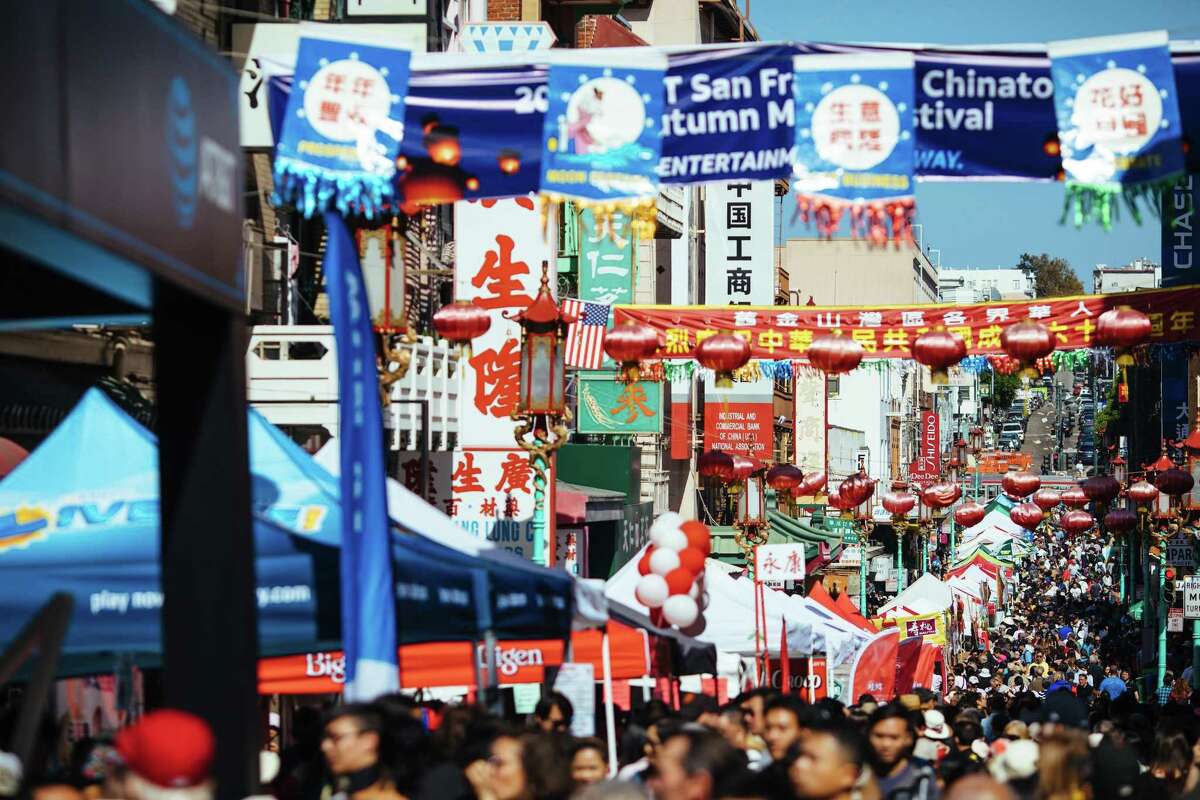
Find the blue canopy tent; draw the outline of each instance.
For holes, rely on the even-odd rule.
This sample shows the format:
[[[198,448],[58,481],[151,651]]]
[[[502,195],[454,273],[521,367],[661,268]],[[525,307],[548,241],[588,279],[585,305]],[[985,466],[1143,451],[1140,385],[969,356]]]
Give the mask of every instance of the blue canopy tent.
[[[157,448],[155,437],[94,388],[35,451],[0,483],[0,643],[12,640],[35,611],[57,590],[73,595],[75,606],[59,672],[81,672],[112,667],[107,654],[132,654],[143,663],[153,663],[160,651],[160,616]],[[327,492],[333,480],[289,441],[283,434],[251,411],[250,429],[255,506],[254,526],[260,654],[273,655],[336,646],[339,638],[337,495]],[[534,625],[551,625],[555,633],[570,628],[570,610],[551,600],[564,595],[561,587],[537,587],[517,571],[500,569],[430,542],[397,535],[393,545],[400,642],[478,639],[490,628],[505,636],[525,636]]]

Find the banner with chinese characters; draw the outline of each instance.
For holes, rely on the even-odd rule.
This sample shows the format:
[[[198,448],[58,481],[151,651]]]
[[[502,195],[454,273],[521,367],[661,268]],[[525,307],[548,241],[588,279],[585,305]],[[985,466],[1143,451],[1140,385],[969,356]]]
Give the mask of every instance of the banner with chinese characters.
[[[391,199],[396,157],[404,134],[404,104],[408,89],[410,51],[362,44],[304,37],[299,42],[293,88],[288,100],[281,136],[276,147],[274,165],[276,194],[308,216],[332,206],[344,215],[359,213],[372,217]]]
[[[634,275],[634,236],[629,215],[619,210],[599,217],[588,207],[579,214],[579,300],[610,305],[632,302]]]
[[[463,370],[458,418],[458,445],[514,447],[512,414],[516,406],[518,390],[521,330],[517,322],[508,318],[528,306],[539,288],[543,261],[553,261],[554,254],[544,238],[540,213],[533,197],[463,202],[455,203],[455,297],[460,300],[469,300],[488,311],[492,321],[489,330],[473,341],[471,357],[461,362]]]
[[[946,643],[943,613],[936,613],[910,617],[902,617],[897,619],[897,627],[900,631],[902,639],[920,637],[930,644],[941,645]]]
[[[580,372],[577,379],[578,411],[576,418],[577,433],[605,434],[661,433],[663,428],[662,382],[639,381],[627,384],[616,380],[616,374],[611,372]]]
[[[1149,200],[1151,207],[1157,207],[1157,195],[1184,172],[1182,126],[1166,31],[1051,42],[1049,46],[1061,155],[1067,182],[1068,198],[1076,225],[1095,219],[1107,229],[1111,224],[1115,201],[1123,195],[1136,217],[1138,197]]]
[[[754,550],[755,581],[761,582],[804,581],[806,574],[806,565],[805,546],[803,542],[757,545]]]
[[[663,82],[667,59],[662,53],[640,49],[622,52],[618,64],[610,58],[602,64],[595,55],[579,63],[552,63],[549,71],[540,190],[550,195],[596,201],[654,197],[659,183],[656,169],[661,152],[661,122],[663,114]]]
[[[1196,317],[1200,307],[1200,286],[1183,288],[966,305],[956,307],[945,305],[893,306],[875,308],[851,307],[752,307],[737,309],[713,306],[619,306],[614,309],[614,325],[630,320],[646,323],[661,332],[664,344],[657,353],[661,358],[676,359],[693,357],[697,343],[722,330],[732,330],[749,341],[755,359],[793,359],[803,356],[814,337],[839,330],[864,346],[867,359],[912,357],[911,344],[920,333],[941,325],[963,339],[970,354],[1001,353],[1000,334],[1007,325],[1029,318],[1049,327],[1058,349],[1071,350],[1094,345],[1097,317],[1106,310],[1125,304],[1149,315],[1152,325],[1150,344],[1199,340]]]
[[[794,372],[793,382],[794,410],[794,464],[806,474],[826,471],[827,425],[827,399],[826,378],[823,372],[809,366],[799,366]]]
[[[534,475],[527,452],[519,449],[463,449],[455,451],[451,478],[452,496],[444,505],[444,510],[459,526],[475,537],[527,559],[533,556]],[[547,529],[552,532],[554,490],[549,490],[546,497]],[[552,464],[548,471],[549,486],[554,486],[554,470]]]
[[[895,239],[907,238],[913,214],[914,137],[913,132],[913,57],[910,52],[796,56],[793,87],[796,106],[796,155],[793,184],[798,198],[800,216],[807,221],[814,216],[821,234],[828,236],[838,229],[843,210],[850,210],[852,235],[886,240],[889,223]]]

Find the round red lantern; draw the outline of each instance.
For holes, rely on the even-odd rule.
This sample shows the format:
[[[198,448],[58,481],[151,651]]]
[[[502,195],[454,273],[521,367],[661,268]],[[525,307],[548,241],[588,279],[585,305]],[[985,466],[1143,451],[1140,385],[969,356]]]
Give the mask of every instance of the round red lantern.
[[[466,352],[470,341],[488,331],[491,324],[491,318],[486,310],[466,300],[460,300],[442,307],[434,315],[432,321],[433,326],[438,335],[459,345]]]
[[[864,350],[858,342],[845,336],[827,334],[814,338],[805,354],[813,365],[827,374],[836,375],[849,372],[857,367],[863,358]]]
[[[930,508],[937,509],[947,508],[957,501],[962,495],[961,487],[955,483],[944,482],[934,484],[926,488],[922,493],[922,503]]]
[[[1032,503],[1023,503],[1012,508],[1009,513],[1010,519],[1015,523],[1027,530],[1034,530],[1040,524],[1044,517],[1042,510],[1036,505]]]
[[[752,475],[762,469],[764,465],[758,460],[739,455],[732,455],[733,467],[732,474],[728,482],[743,482],[750,478]]]
[[[722,450],[711,450],[700,454],[697,464],[698,472],[705,477],[714,477],[724,481],[731,478],[734,470],[734,462],[732,456]]]
[[[751,351],[749,343],[744,339],[729,333],[721,333],[705,339],[695,348],[695,357],[702,367],[713,370],[716,374],[716,386],[727,388],[733,385],[732,372],[744,366],[750,359]]]
[[[986,514],[986,507],[973,500],[972,500],[965,503],[955,510],[954,514],[955,522],[959,525],[965,528],[969,528],[980,523]]]
[[[1080,483],[1080,487],[1089,500],[1102,504],[1108,504],[1120,494],[1121,487],[1115,478],[1109,475],[1098,475],[1086,479]]]
[[[1049,489],[1040,489],[1033,494],[1032,501],[1035,504],[1044,512],[1049,512],[1063,501],[1059,492]]]
[[[901,492],[889,491],[882,496],[881,501],[883,508],[895,518],[904,518],[915,506],[917,498],[912,494],[905,492]]]
[[[1191,491],[1194,485],[1194,480],[1191,475],[1177,467],[1173,467],[1158,474],[1155,479],[1155,486],[1161,493],[1173,497],[1179,497]]]
[[[1039,375],[1034,365],[1038,359],[1048,355],[1055,350],[1053,335],[1046,325],[1027,319],[1006,327],[1001,333],[1001,346],[1007,354],[1017,360],[1022,369],[1021,376],[1035,378]]]
[[[1040,477],[1027,472],[1007,472],[1002,478],[1001,484],[1004,491],[1011,499],[1018,500],[1024,498],[1037,491],[1041,484]]]
[[[1117,355],[1116,362],[1119,366],[1132,366],[1134,362],[1130,349],[1147,341],[1152,331],[1152,322],[1146,314],[1123,305],[1109,310],[1099,316],[1096,328],[1096,343],[1101,346],[1110,346],[1116,348]]]
[[[1060,518],[1059,523],[1062,528],[1069,533],[1074,534],[1082,534],[1093,528],[1095,521],[1091,514],[1085,511],[1076,509],[1068,512]]]
[[[1124,508],[1119,508],[1108,512],[1103,519],[1104,527],[1108,531],[1117,535],[1127,533],[1136,527],[1138,520],[1137,514],[1132,510]]]
[[[1089,502],[1089,498],[1080,487],[1076,486],[1068,489],[1061,493],[1061,502],[1069,508],[1081,508]]]
[[[826,474],[822,471],[815,471],[804,476],[802,482],[794,491],[795,496],[813,496],[817,494],[825,487],[827,480]]]
[[[1136,505],[1143,508],[1152,506],[1158,498],[1159,490],[1152,484],[1144,480],[1139,480],[1128,488],[1127,495]]]
[[[958,363],[966,356],[967,350],[964,340],[959,336],[944,330],[926,332],[917,337],[912,346],[913,356],[915,360],[931,369],[931,383],[936,384],[946,384],[948,380],[947,369]]]
[[[803,474],[799,468],[790,464],[776,464],[767,471],[765,478],[768,485],[779,492],[790,492],[803,483]]]
[[[833,508],[843,512],[851,512],[855,509],[856,505],[847,498],[842,497],[840,493],[840,488],[835,488],[828,493],[827,498],[827,504]]]
[[[603,348],[606,354],[614,360],[621,363],[621,380],[631,383],[640,379],[640,362],[654,356],[659,342],[657,330],[647,325],[633,321],[626,321],[614,327],[605,334]]]
[[[843,500],[849,502],[852,507],[856,507],[867,501],[874,493],[875,482],[863,473],[859,473],[844,480],[838,488],[838,493]]]

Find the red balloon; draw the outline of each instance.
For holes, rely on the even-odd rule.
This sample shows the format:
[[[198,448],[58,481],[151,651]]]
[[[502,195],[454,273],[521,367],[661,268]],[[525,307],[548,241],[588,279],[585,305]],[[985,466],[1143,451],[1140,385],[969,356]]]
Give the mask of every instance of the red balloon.
[[[649,560],[655,549],[655,545],[652,544],[648,546],[646,551],[638,563],[638,571],[640,575],[647,575],[651,572]]]
[[[668,572],[664,577],[668,587],[669,594],[673,595],[682,594],[687,594],[691,587],[695,579],[694,574],[685,568],[681,567]]]
[[[692,545],[680,552],[679,556],[682,569],[689,571],[693,576],[697,576],[704,572],[705,568],[706,552],[693,546]]]
[[[703,558],[711,552],[711,532],[705,524],[696,520],[690,520],[685,522],[680,526],[688,541],[688,549],[693,549],[700,552]]]

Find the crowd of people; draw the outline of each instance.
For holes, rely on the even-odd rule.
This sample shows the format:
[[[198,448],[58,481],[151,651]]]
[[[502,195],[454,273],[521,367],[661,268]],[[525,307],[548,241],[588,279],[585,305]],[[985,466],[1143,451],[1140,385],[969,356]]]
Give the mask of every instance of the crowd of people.
[[[923,687],[895,698],[857,697],[850,706],[829,698],[813,703],[763,687],[744,692],[722,706],[709,695],[691,695],[676,709],[656,699],[621,717],[615,764],[604,740],[570,736],[574,710],[562,694],[546,695],[528,720],[504,718],[476,705],[428,706],[397,694],[369,704],[298,708],[281,752],[264,761],[264,793],[285,800],[541,800],[761,798],[924,800],[975,798],[1095,800],[1110,798],[1200,799],[1200,694],[1189,690],[1190,674],[1175,675],[1150,697],[1141,693],[1133,676],[1136,626],[1112,589],[1113,553],[1096,540],[1067,540],[1059,533],[1039,534],[1034,553],[1018,570],[1006,612],[1002,610],[985,640],[965,639],[939,693]],[[197,719],[172,710],[152,713],[112,742],[82,741],[54,772],[5,781],[7,761],[0,757],[0,797],[21,791],[34,800],[115,798],[202,800],[212,794],[205,770],[214,746]]]

